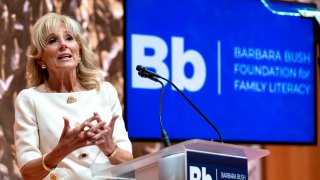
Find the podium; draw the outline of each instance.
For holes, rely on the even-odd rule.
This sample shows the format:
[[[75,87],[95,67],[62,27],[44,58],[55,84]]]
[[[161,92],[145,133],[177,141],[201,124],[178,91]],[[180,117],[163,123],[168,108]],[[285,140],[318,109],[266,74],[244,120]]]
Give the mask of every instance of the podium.
[[[99,164],[93,163],[91,166],[92,176],[107,179],[116,179],[159,180],[180,179],[178,180],[189,179],[204,179],[208,180],[219,179],[239,179],[243,180],[248,179],[247,164],[248,161],[258,159],[268,155],[270,153],[268,150],[251,148],[249,147],[229,144],[195,139],[193,140],[189,140],[163,149],[157,152],[146,155],[118,165],[111,166],[107,166],[103,164]]]

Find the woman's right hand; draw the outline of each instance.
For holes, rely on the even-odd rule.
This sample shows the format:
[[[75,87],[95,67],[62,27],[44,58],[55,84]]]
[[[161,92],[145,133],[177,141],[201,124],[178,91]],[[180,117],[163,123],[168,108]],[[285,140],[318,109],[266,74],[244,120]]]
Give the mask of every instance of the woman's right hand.
[[[68,154],[77,149],[85,146],[89,146],[94,144],[94,143],[91,138],[91,137],[88,136],[85,127],[89,128],[93,125],[91,123],[96,120],[97,122],[97,118],[96,116],[92,116],[78,126],[74,128],[71,128],[69,119],[65,117],[63,117],[64,121],[64,128],[60,137],[60,139],[58,145],[63,150],[69,153],[66,154]],[[97,125],[103,127],[105,124],[105,122],[101,121],[97,123],[99,124]]]

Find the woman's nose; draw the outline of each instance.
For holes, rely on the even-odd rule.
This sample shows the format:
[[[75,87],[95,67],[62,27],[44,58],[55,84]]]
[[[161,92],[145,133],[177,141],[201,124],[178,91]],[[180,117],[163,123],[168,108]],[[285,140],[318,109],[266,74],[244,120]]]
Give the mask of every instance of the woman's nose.
[[[59,50],[64,50],[68,47],[67,46],[66,42],[62,40],[60,44],[60,46]]]

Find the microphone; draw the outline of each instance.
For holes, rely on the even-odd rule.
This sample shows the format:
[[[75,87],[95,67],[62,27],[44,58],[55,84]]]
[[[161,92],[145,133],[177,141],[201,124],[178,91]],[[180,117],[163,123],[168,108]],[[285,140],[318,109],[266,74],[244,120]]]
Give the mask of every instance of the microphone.
[[[222,144],[223,142],[223,141],[220,133],[216,126],[199,110],[185,94],[183,94],[181,90],[173,83],[169,80],[155,73],[148,70],[144,67],[140,65],[138,65],[137,64],[136,69],[141,77],[148,78],[154,81],[159,82],[161,82],[156,78],[159,78],[164,80],[167,82],[178,91],[181,96],[195,109],[197,113],[199,113],[204,120],[215,130],[219,138],[219,140]],[[163,89],[163,84],[162,87]]]
[[[144,67],[140,65],[138,65],[137,64],[136,69],[141,77],[149,78],[151,77],[155,77],[159,78],[160,76],[157,74],[153,72],[152,72]]]
[[[156,78],[160,76],[148,70],[144,67],[140,65],[138,65],[137,67],[136,65],[136,70],[137,70],[139,75],[142,77],[150,79],[161,84],[162,89],[161,90],[160,102],[159,113],[159,118],[161,133],[163,142],[165,146],[166,147],[172,146],[171,145],[170,140],[167,134],[167,133],[164,128],[162,122],[162,110],[163,102],[164,88],[164,84]]]

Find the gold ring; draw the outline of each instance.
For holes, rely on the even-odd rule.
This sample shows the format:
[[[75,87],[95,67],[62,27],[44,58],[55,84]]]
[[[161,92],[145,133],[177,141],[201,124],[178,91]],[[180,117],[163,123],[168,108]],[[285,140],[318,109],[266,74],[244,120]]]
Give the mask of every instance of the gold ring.
[[[77,121],[74,125],[74,127],[79,127],[80,125],[79,121],[78,123]]]

